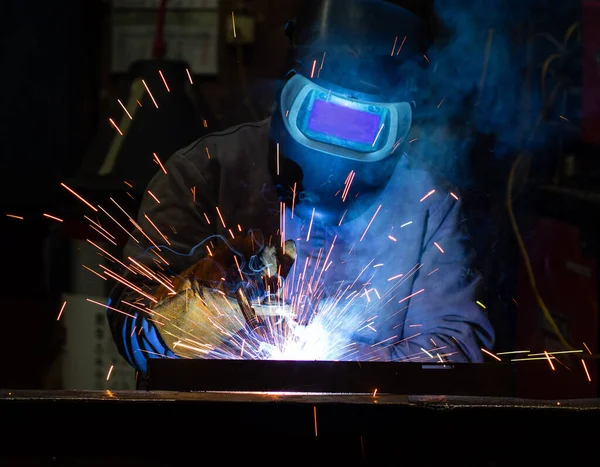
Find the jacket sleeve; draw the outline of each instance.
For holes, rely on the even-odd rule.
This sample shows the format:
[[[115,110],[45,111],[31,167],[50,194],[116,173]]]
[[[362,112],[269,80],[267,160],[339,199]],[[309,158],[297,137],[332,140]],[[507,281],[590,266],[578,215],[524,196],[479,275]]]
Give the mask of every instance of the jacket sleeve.
[[[157,173],[148,186],[141,204],[131,237],[125,247],[120,271],[113,270],[123,280],[115,280],[116,284],[111,292],[107,309],[107,315],[113,337],[122,356],[134,367],[143,373],[147,371],[147,358],[176,358],[164,343],[159,334],[160,319],[143,310],[153,303],[149,297],[159,284],[150,274],[141,274],[139,264],[153,271],[154,277],[169,276],[179,273],[200,259],[206,250],[203,242],[214,234],[214,217],[211,221],[216,204],[212,185],[215,181],[214,163],[197,161],[193,149],[173,155],[162,170]]]
[[[442,204],[429,214],[423,244],[420,267],[414,282],[408,305],[407,322],[417,324],[413,327],[405,326],[403,339],[391,348],[391,359],[407,361],[413,360],[420,361],[432,358],[455,362],[483,362],[481,347],[490,349],[494,341],[494,332],[484,309],[477,304],[478,289],[481,284],[481,277],[473,268],[472,264],[474,252],[469,245],[469,239],[461,219],[461,202],[448,195]]]

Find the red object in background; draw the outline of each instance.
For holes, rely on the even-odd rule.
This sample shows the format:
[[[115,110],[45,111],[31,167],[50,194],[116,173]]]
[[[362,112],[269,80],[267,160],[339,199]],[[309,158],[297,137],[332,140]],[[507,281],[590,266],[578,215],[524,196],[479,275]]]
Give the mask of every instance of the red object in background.
[[[584,255],[580,247],[580,236],[578,228],[555,220],[542,218],[537,220],[527,245],[538,291],[564,337],[574,348],[583,350],[582,353],[556,355],[557,360],[553,360],[554,371],[547,359],[517,362],[517,389],[519,397],[541,399],[597,398],[597,364],[595,359],[584,360],[591,378],[590,383],[580,357],[588,354],[585,345],[595,354],[598,349],[598,309],[597,266],[595,258]],[[517,335],[517,350],[530,350],[529,354],[539,354],[543,357],[545,352],[566,350],[558,340],[538,304],[523,264],[519,271]],[[527,358],[527,354],[516,354],[511,358]]]
[[[600,144],[600,26],[600,1],[596,0],[582,0],[582,25],[584,54],[583,61],[583,82],[582,105],[582,137],[585,142],[593,144]]]

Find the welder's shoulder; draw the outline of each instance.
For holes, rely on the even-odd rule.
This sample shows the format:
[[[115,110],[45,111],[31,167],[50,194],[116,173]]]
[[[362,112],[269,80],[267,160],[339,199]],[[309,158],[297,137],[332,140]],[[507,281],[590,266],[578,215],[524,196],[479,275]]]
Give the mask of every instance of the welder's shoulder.
[[[237,162],[236,159],[242,159],[242,155],[248,153],[255,153],[267,147],[270,130],[270,118],[260,121],[240,124],[221,131],[211,133],[195,141],[175,154],[172,158],[174,163],[184,163],[188,161],[214,161],[224,165]]]

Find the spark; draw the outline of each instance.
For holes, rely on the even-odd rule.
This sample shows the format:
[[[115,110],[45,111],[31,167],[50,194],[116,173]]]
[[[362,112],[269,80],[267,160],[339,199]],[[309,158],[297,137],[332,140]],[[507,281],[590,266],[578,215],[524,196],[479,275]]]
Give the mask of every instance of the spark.
[[[315,211],[315,208],[313,208],[312,212],[311,219],[308,230],[306,241],[308,242],[310,238],[311,231],[313,223]]]
[[[407,38],[407,36],[405,36],[399,48],[397,53],[396,54],[397,57],[400,53]]]
[[[175,289],[170,285],[162,280],[156,275],[147,267],[130,257],[127,259],[134,264],[149,278],[154,280],[162,285],[170,291],[173,295],[177,293]]]
[[[338,226],[341,226],[344,218],[348,211],[348,209],[346,209],[343,214],[338,224]]]
[[[431,271],[428,275],[429,276],[430,276],[436,272],[439,271],[439,268],[434,269],[436,270]]]
[[[420,201],[421,202],[422,202],[429,197],[434,194],[436,190],[434,190],[436,189],[432,190],[425,195]]]
[[[91,228],[98,233],[104,238],[114,245],[117,246],[116,242],[99,229],[94,226],[95,225],[90,225]]]
[[[280,173],[280,147],[279,143],[277,143],[276,148],[276,157],[277,171],[277,175],[281,174]]]
[[[592,354],[592,352],[586,344],[584,341],[583,344],[586,349],[591,356]]]
[[[206,220],[209,225],[211,224],[210,220],[206,213],[203,213]]]
[[[89,243],[100,251],[113,261],[119,264],[133,273],[135,273],[135,272],[122,262],[102,248],[90,240],[88,238],[87,241]]]
[[[149,190],[146,192],[155,200],[157,204],[160,204],[160,200]]]
[[[136,318],[136,316],[130,314],[118,309],[111,307],[106,304],[101,303],[88,298],[85,300],[91,303],[96,304],[106,309],[110,309],[114,311],[118,312],[132,318]]]
[[[315,71],[317,62],[316,58],[313,62],[313,64],[311,74],[311,78],[314,78]]]
[[[390,56],[393,56],[395,51],[396,46],[398,38],[398,36],[396,36],[394,42],[392,50]]]
[[[399,274],[395,276],[389,278],[388,281],[390,281],[403,277],[403,274]]]
[[[43,214],[43,216],[56,221],[60,222],[64,222],[63,220],[57,217],[53,216],[52,216],[49,214]]]
[[[114,367],[114,365],[111,365],[111,366],[108,372],[106,380],[108,381],[110,377]]]
[[[57,321],[60,320],[62,314],[64,310],[67,303],[66,300],[61,307],[60,311],[57,317]]]
[[[130,183],[126,181],[124,181],[124,184],[131,188],[133,188],[133,185]]]
[[[313,407],[314,421],[314,431],[315,437],[318,437],[318,433],[317,416],[317,410],[316,406]]]
[[[103,208],[100,206],[98,207],[126,233],[137,243],[139,243],[139,241],[126,229]]]
[[[555,370],[555,368],[551,360],[550,356],[547,351],[544,351],[544,355],[545,354],[548,361],[553,371]]]
[[[458,196],[452,192],[450,192],[450,194],[455,200],[459,200]]]
[[[293,188],[292,206],[291,211],[291,219],[295,218],[294,217],[294,211],[296,194],[297,182],[295,182]]]
[[[446,97],[444,97],[440,102],[437,107],[439,109],[445,100]]]
[[[148,93],[152,100],[154,104],[157,109],[159,108],[157,103],[148,86],[145,81],[145,80],[141,79],[143,80],[141,80]]]
[[[158,155],[156,154],[158,153],[153,153],[154,159],[155,157],[155,162],[159,165],[161,169],[164,173],[166,176],[167,172],[165,168],[160,160]]]
[[[186,72],[189,80],[192,85],[194,84],[190,70],[187,68],[186,67]]]
[[[237,256],[234,255],[234,258],[237,268],[238,271],[242,281],[244,281],[245,280],[241,270],[240,265],[238,261]]]
[[[588,381],[591,382],[591,378],[587,367],[585,361],[582,359],[581,361],[585,371]]]
[[[139,107],[143,107],[141,102],[138,100],[136,100],[137,103]]]
[[[193,201],[196,202],[196,188],[195,186],[191,188],[191,190],[193,197]]]
[[[14,218],[15,219],[24,220],[24,217],[11,214],[6,214],[6,217]]]
[[[519,350],[515,351],[499,352],[498,351],[497,355],[506,355],[513,354],[528,353],[531,351],[529,350]]]
[[[400,228],[403,228],[407,226],[412,224],[413,222],[414,221],[410,221],[408,222],[407,222],[401,225]]]
[[[224,221],[223,216],[222,216],[220,211],[218,207],[217,205],[216,210],[221,221],[224,229],[226,229],[227,228]]]
[[[574,353],[580,353],[584,351],[580,349],[580,350],[557,351],[555,351],[549,352],[550,355],[567,354]],[[546,355],[546,351],[542,353],[532,353],[527,356],[533,357],[534,356],[539,356]]]
[[[384,263],[381,263],[374,265],[373,268],[376,268],[384,266]]]
[[[326,52],[324,52],[323,55],[321,62],[321,64],[317,73],[317,77],[320,77],[320,72],[322,71],[324,64],[324,63],[326,56]]]
[[[120,105],[124,111],[130,119],[131,120],[133,120],[133,118],[129,111],[127,109],[121,101],[119,98],[117,101]]]
[[[565,117],[561,115],[561,116],[558,117],[570,123],[570,121]]]
[[[96,212],[98,212],[98,210],[92,205],[82,197],[64,183],[61,182],[61,186],[68,190],[70,192],[80,200],[83,202],[93,210]]]
[[[360,241],[361,243],[374,220],[380,210],[382,206],[383,205],[379,205],[376,211],[366,228],[359,241]]]
[[[404,298],[397,303],[401,303],[421,293],[425,291],[425,289],[422,289]]]
[[[231,12],[232,25],[233,37],[236,38],[237,38],[236,29],[235,18],[234,11]]]
[[[434,242],[434,244],[438,249],[441,253],[444,253],[444,251],[440,245],[436,242]]]
[[[397,239],[394,237],[390,235],[388,235],[388,238],[391,240],[395,242],[397,242]]]
[[[431,358],[434,358],[434,356],[429,352],[423,348],[421,346],[421,350],[425,353]]]
[[[114,120],[111,118],[109,118],[109,121],[111,124],[118,132],[121,136],[124,136],[123,132],[121,130]]]
[[[209,159],[211,159],[211,157],[208,147],[205,147],[206,152],[208,160]]]
[[[481,307],[481,308],[486,309],[486,307],[482,302],[478,301],[475,302]]]
[[[147,214],[144,214],[145,217],[152,226],[161,236],[170,247],[171,244],[168,239],[152,221],[148,216]]]
[[[499,361],[502,361],[501,358],[500,358],[487,350],[483,348],[481,348],[481,352],[482,351],[487,354]]]
[[[342,196],[342,200],[344,203],[349,192],[349,190],[354,179],[356,173],[352,170],[351,170],[345,182],[345,187]]]
[[[204,128],[208,128],[208,124],[206,119],[203,119],[203,124]]]
[[[409,144],[411,144],[419,139],[417,138],[415,138],[411,140],[410,139]]]
[[[242,343],[240,353],[240,357],[244,356],[243,355],[245,343],[245,339],[242,339]]]
[[[424,54],[423,55],[423,56],[428,63],[431,63],[427,56]]]
[[[372,397],[375,397],[377,393],[378,389],[376,388],[373,393]]]
[[[107,278],[101,275],[87,266],[82,264],[82,268],[83,267],[97,276],[102,279],[106,281],[107,279]]]
[[[160,69],[158,72],[167,90],[167,92],[170,92],[170,88],[169,87],[162,71]]]
[[[386,124],[382,124],[378,131],[378,132],[372,144],[372,147],[374,147],[377,142],[378,139],[385,125]]]

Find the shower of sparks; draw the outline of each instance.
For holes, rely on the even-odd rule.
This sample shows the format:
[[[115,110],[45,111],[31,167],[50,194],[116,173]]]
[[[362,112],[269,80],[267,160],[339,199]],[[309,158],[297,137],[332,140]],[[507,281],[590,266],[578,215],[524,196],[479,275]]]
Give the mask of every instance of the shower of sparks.
[[[482,302],[478,301],[476,301],[477,305],[479,305],[481,308],[486,309],[486,307]]]
[[[588,381],[591,382],[591,377],[589,373],[588,369],[586,365],[585,360],[582,359],[581,361],[587,377]]]
[[[87,266],[86,265],[82,265],[85,269],[91,272],[101,279],[106,281],[109,280],[105,277],[101,275]]]
[[[186,71],[190,84],[194,85],[192,84],[194,84],[190,70],[186,68]]]
[[[495,359],[499,361],[502,361],[501,358],[500,358],[487,350],[483,348],[480,350],[489,355]]]
[[[107,376],[106,380],[108,381],[109,380],[114,367],[114,365],[111,365],[109,370]]]
[[[235,17],[234,11],[232,11],[231,14],[232,25],[233,37],[236,38],[237,38],[236,28]]]
[[[53,216],[49,214],[44,213],[43,216],[50,219],[60,222],[64,222],[64,220],[57,217]]]
[[[142,82],[152,101],[156,108],[158,109],[159,107],[154,97],[144,79]]]
[[[170,92],[170,89],[167,82],[165,77],[162,71],[160,69],[158,72],[164,84],[167,91],[168,92]]]
[[[159,156],[154,151],[153,155],[154,157],[154,161],[158,164],[165,175],[167,174],[167,172],[164,166],[160,160]]]
[[[98,213],[98,209],[91,204],[64,183],[61,182],[61,186],[67,190],[81,201],[84,203],[94,211]]]
[[[434,244],[438,250],[442,253],[446,253],[445,252],[440,245],[436,242],[434,242]]]
[[[121,130],[114,120],[111,118],[109,118],[109,121],[112,126],[116,129],[121,136],[124,136],[123,132]]]
[[[435,193],[436,190],[435,189],[430,191],[422,198],[421,198],[420,202],[422,202]]]
[[[133,117],[127,109],[120,99],[117,100],[117,101],[122,108],[125,113],[126,113],[130,120],[133,120]]]
[[[375,218],[379,212],[382,206],[383,205],[379,205],[376,211],[366,228],[361,237],[359,241],[362,242],[365,236],[369,229]]]
[[[61,308],[57,317],[57,321],[59,321],[61,317],[66,306],[67,302],[65,301],[61,307]]]

